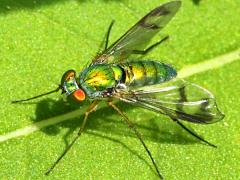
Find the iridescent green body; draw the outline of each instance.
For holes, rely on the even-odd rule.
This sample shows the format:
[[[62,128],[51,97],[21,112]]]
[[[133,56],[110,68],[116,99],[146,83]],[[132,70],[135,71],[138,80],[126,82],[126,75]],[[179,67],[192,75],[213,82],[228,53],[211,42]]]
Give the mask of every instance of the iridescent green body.
[[[203,88],[194,84],[189,83],[183,80],[173,81],[160,86],[157,85],[173,79],[177,74],[174,68],[166,64],[150,60],[146,61],[127,61],[131,55],[145,55],[170,37],[166,36],[154,44],[150,45],[152,39],[173,17],[181,6],[181,1],[177,0],[169,2],[157,7],[148,13],[116,41],[112,45],[108,46],[110,34],[114,21],[110,25],[106,34],[105,45],[103,51],[98,53],[96,57],[90,62],[88,67],[81,71],[77,78],[75,70],[69,70],[64,73],[61,80],[61,84],[54,90],[30,98],[13,101],[15,103],[27,101],[41,97],[62,90],[62,94],[76,102],[81,103],[90,98],[91,104],[86,110],[84,114],[84,118],[77,134],[75,137],[45,174],[48,175],[65,155],[81,135],[87,123],[89,114],[96,109],[101,100],[107,100],[107,104],[117,112],[128,126],[135,134],[142,144],[151,160],[160,179],[164,179],[150,151],[144,141],[140,133],[128,117],[117,105],[113,103],[113,100],[119,100],[126,103],[156,112],[167,116],[179,125],[184,130],[203,142],[213,147],[217,146],[207,141],[180,122],[181,120],[201,124],[207,124],[214,123],[224,118],[224,116],[218,108],[214,97],[210,92]]]
[[[119,89],[130,87],[140,87],[148,85],[158,84],[169,80],[173,78],[177,75],[176,70],[167,64],[161,63],[154,61],[149,60],[147,61],[131,61],[123,63],[115,64],[104,64],[106,63],[92,65],[84,70],[80,75],[79,80],[82,88],[89,97],[92,98],[102,96],[102,94],[114,88]]]

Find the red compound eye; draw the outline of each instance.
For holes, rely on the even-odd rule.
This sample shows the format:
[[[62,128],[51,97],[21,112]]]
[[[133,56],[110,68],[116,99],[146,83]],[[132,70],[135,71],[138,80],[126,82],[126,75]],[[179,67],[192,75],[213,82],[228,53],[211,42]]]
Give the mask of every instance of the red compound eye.
[[[74,98],[79,101],[81,101],[85,100],[85,96],[86,98],[85,93],[83,90],[79,89],[77,90],[73,93]]]

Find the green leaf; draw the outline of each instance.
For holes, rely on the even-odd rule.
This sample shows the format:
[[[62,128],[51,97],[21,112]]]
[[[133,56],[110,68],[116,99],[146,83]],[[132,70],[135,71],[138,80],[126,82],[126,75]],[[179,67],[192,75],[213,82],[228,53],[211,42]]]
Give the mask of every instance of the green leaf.
[[[0,140],[1,168],[0,175],[1,179],[43,179],[46,171],[63,151],[75,135],[82,121],[86,106],[79,109],[76,105],[64,103],[60,94],[55,94],[23,104],[10,104],[11,100],[29,97],[54,89],[60,82],[62,74],[69,69],[75,69],[80,72],[85,64],[93,58],[112,19],[117,20],[109,41],[113,42],[150,10],[167,1],[137,1],[123,0],[119,1],[97,0],[88,1],[84,0],[0,0],[0,7],[0,97],[1,101]],[[170,40],[151,52],[145,59],[152,59],[171,64],[179,70],[179,75],[189,81],[200,85],[208,89],[215,94],[220,108],[225,114],[225,119],[218,123],[206,126],[184,123],[189,127],[211,142],[217,145],[217,150],[205,145],[195,139],[166,117],[121,103],[117,103],[136,124],[162,173],[166,179],[236,179],[240,177],[240,135],[239,131],[240,125],[238,118],[240,106],[239,101],[240,57],[240,28],[239,24],[240,14],[240,1],[186,0],[175,17],[160,34],[170,34]],[[49,176],[50,179],[158,179],[155,169],[140,142],[114,111],[102,103],[96,112],[92,113],[84,133],[77,142]],[[159,36],[153,40],[159,40]]]

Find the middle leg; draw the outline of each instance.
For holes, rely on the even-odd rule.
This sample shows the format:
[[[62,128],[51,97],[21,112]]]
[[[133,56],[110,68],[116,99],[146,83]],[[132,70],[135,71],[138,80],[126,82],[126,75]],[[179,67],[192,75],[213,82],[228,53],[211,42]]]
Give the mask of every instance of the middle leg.
[[[145,55],[156,47],[161,44],[169,38],[169,36],[165,36],[165,37],[156,43],[147,48],[148,49],[142,50],[134,50],[133,49],[132,54],[138,54]]]

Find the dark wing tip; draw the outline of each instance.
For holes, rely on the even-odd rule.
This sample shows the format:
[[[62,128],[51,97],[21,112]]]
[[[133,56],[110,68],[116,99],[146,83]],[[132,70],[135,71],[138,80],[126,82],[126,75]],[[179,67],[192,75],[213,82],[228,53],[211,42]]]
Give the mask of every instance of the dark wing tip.
[[[170,10],[171,12],[175,14],[179,9],[181,6],[182,2],[180,1],[173,1],[169,2],[161,6],[163,7]]]
[[[165,4],[171,4],[179,8],[180,8],[180,7],[182,3],[180,0],[178,1],[171,1]]]
[[[168,17],[165,23],[166,25],[177,12],[181,6],[181,1],[172,1],[161,5],[154,9],[150,12],[141,20],[139,21],[146,21],[147,18],[151,17],[155,17],[164,16]]]
[[[176,14],[176,13],[179,9],[181,6],[181,1],[173,1],[166,3],[159,6],[154,9],[149,13],[145,16],[160,16],[172,14],[172,15]]]

